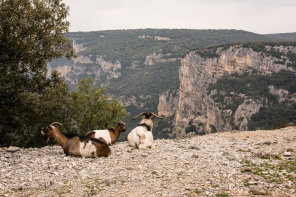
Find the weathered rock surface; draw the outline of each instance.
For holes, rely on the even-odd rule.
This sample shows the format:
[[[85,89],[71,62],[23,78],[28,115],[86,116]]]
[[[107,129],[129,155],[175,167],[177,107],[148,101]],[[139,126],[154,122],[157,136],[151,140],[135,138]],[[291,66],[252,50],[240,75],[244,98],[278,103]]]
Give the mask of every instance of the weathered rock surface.
[[[208,133],[215,131],[231,131],[237,128],[240,130],[247,130],[249,121],[252,115],[258,112],[260,108],[264,106],[262,101],[251,99],[244,95],[236,95],[236,99],[245,101],[234,110],[224,109],[220,102],[216,103],[213,96],[214,92],[208,92],[208,88],[210,84],[214,83],[223,76],[238,73],[250,72],[254,71],[266,75],[284,70],[296,71],[291,67],[286,66],[287,62],[279,64],[279,59],[275,57],[254,51],[249,48],[244,48],[240,45],[234,46],[227,48],[218,48],[215,52],[216,56],[212,57],[204,57],[200,51],[191,51],[181,60],[181,64],[179,70],[179,80],[180,78],[179,94],[173,99],[170,94],[165,93],[160,96],[159,101],[160,109],[159,114],[164,114],[168,112],[175,115],[175,128],[172,132],[178,137],[182,137],[187,134],[184,132],[191,124],[199,128],[203,127],[201,131]],[[288,100],[294,101],[296,96],[291,94],[286,90],[269,87],[271,93],[279,97],[279,102]],[[296,47],[291,46],[281,47],[274,46],[272,49],[293,53],[296,51]],[[177,107],[170,105],[172,100],[176,100]],[[227,98],[225,98],[224,103],[227,103]],[[266,47],[271,49],[270,45]],[[231,102],[229,104],[234,105]]]
[[[296,143],[296,127],[289,127],[278,130],[266,130],[218,133],[201,136],[192,136],[184,139],[172,140],[156,140],[157,148],[150,150],[142,151],[128,146],[126,141],[111,146],[112,154],[109,158],[82,158],[65,156],[60,146],[50,146],[39,148],[20,149],[16,151],[6,148],[0,148],[0,196],[139,196],[218,196],[245,196],[264,195],[277,197],[282,196],[296,197],[296,155],[295,151]]]

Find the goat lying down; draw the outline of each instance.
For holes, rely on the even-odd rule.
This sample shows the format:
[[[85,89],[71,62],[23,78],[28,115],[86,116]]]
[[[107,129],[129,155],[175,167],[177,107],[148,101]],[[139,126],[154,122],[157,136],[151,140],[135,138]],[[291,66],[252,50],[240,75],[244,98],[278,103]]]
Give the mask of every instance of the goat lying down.
[[[61,124],[57,122],[53,122],[44,129],[41,133],[41,135],[45,138],[47,143],[51,136],[52,137],[56,139],[59,145],[61,145],[66,155],[76,156],[89,157],[102,157],[102,156],[106,157],[110,155],[111,151],[107,144],[103,140],[99,139],[95,139],[90,137],[74,135],[69,135],[62,132],[56,127],[52,124],[56,123]]]
[[[121,132],[125,132],[126,128],[125,127],[125,123],[119,122],[117,124],[116,122],[116,127],[114,129],[98,130],[94,130],[85,134],[88,137],[90,137],[98,139],[103,138],[108,145],[114,144],[117,140],[121,133]]]
[[[157,115],[151,112],[150,113],[144,112],[132,118],[134,120],[141,116],[142,119],[137,127],[132,130],[128,135],[128,144],[131,146],[144,150],[150,148],[155,148],[156,145],[153,140],[152,127],[153,129],[153,119],[156,117],[160,119],[163,119],[163,117]]]

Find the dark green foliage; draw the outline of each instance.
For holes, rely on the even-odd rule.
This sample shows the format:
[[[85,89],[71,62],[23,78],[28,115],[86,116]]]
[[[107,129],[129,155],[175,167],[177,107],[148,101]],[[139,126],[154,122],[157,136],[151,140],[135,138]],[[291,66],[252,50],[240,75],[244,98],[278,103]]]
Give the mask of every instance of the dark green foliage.
[[[116,100],[112,99],[112,100],[109,99],[109,95],[104,94],[105,90],[104,87],[98,88],[92,86],[93,80],[92,78],[82,79],[76,90],[73,91],[71,97],[72,95],[72,113],[71,115],[77,126],[78,133],[84,135],[87,131],[91,131],[97,129],[107,129],[113,127],[113,123],[120,121],[124,118],[127,114],[124,107]]]
[[[292,94],[296,92],[296,74],[293,72],[285,70],[281,70],[279,73],[275,73],[268,77],[268,83],[271,85],[275,86],[275,87],[288,90]]]
[[[44,145],[44,141],[40,137],[40,133],[43,127],[54,121],[62,122],[65,128],[71,128],[70,109],[71,104],[69,98],[68,86],[66,85],[64,80],[55,72],[53,72],[51,78],[46,80],[46,85],[42,91],[38,93],[34,92],[24,92],[18,100],[13,99],[9,104],[12,104],[7,107],[7,100],[1,108],[1,131],[0,146],[7,146],[12,145],[25,147],[38,146]],[[7,113],[3,113],[4,110]]]
[[[231,43],[239,41],[273,41],[275,39],[244,31],[230,30],[202,30],[180,29],[139,29],[135,30],[115,30],[91,32],[80,32],[68,34],[68,38],[76,40],[77,44],[83,44],[87,49],[78,53],[81,55],[87,56],[92,55],[98,55],[103,56],[105,60],[113,62],[116,61],[120,61],[123,67],[130,66],[132,61],[139,61],[141,65],[144,61],[146,56],[155,52],[161,51],[161,53],[166,54],[170,53],[169,58],[174,57],[181,57],[187,52],[197,48],[203,48],[212,45],[216,45],[224,43]],[[154,38],[156,37],[169,38],[169,40],[158,40]],[[148,36],[146,37],[141,37],[142,36]]]
[[[0,3],[0,99],[0,146],[9,146],[11,145],[25,147],[40,146],[44,145],[44,141],[40,137],[40,132],[46,125],[57,121],[63,124],[62,130],[66,133],[75,133],[87,129],[95,129],[100,126],[105,128],[115,121],[121,120],[126,114],[124,107],[119,104],[116,100],[108,101],[103,88],[97,89],[90,86],[91,80],[89,79],[81,82],[82,84],[77,91],[70,94],[68,86],[56,71],[52,72],[50,78],[47,78],[47,63],[55,58],[66,57],[75,57],[69,41],[65,35],[68,31],[69,22],[65,20],[68,14],[68,8],[59,0],[52,1],[50,0],[5,0]],[[65,58],[60,60],[66,62]]]
[[[296,41],[296,33],[280,33],[276,34],[264,34],[264,36],[272,38],[277,39],[288,41]]]
[[[143,102],[144,106],[139,109],[135,107],[129,106],[127,109],[128,112],[134,116],[142,112],[152,112],[156,113],[159,100],[159,95],[167,90],[173,89],[177,89],[179,86],[178,73],[179,65],[179,61],[175,62],[169,63],[161,63],[157,64],[134,71],[129,73],[125,78],[121,79],[114,80],[111,85],[108,86],[108,93],[118,96],[127,96],[132,95],[136,96],[137,102]],[[136,124],[137,121],[128,119],[125,119],[126,123],[133,128]]]
[[[291,123],[295,123],[296,108],[296,103],[292,101],[279,103],[276,96],[270,93],[269,86],[271,85],[277,88],[288,90],[290,94],[295,94],[296,77],[295,73],[285,70],[281,70],[280,72],[269,75],[261,75],[255,72],[251,73],[245,73],[241,75],[235,74],[224,76],[214,84],[209,85],[208,92],[209,93],[213,90],[217,90],[217,94],[212,95],[212,97],[216,103],[220,103],[224,109],[230,109],[235,112],[238,106],[243,103],[246,98],[251,98],[257,100],[263,101],[264,106],[260,109],[259,113],[252,115],[251,120],[248,125],[249,129],[255,129],[259,128],[266,129],[276,128],[281,123],[287,125]],[[244,98],[239,95],[245,95]]]
[[[43,1],[39,0],[34,1],[30,0],[5,0],[0,2],[0,91],[1,93],[0,98],[1,102],[0,109],[0,132],[1,136],[0,143],[1,146],[14,145],[23,146],[40,145],[40,139],[36,140],[37,132],[40,132],[41,125],[53,118],[64,118],[64,112],[58,115],[59,110],[67,105],[66,97],[67,91],[67,86],[54,72],[50,80],[46,78],[47,71],[46,67],[48,62],[55,58],[65,56],[70,57],[74,55],[70,44],[65,35],[68,31],[69,24],[66,20],[68,13],[68,8],[59,0],[54,1],[46,0]],[[49,109],[54,110],[51,117],[46,116]],[[58,92],[62,94],[55,94]]]
[[[269,91],[268,85],[270,85],[268,80],[270,77],[263,75],[258,74],[254,75],[247,73],[240,75],[235,74],[224,76],[220,79],[214,84],[209,84],[208,92],[214,90],[218,90],[218,94],[213,95],[212,98],[214,98],[215,102],[223,104],[223,109],[231,109],[234,113],[238,106],[244,102],[243,97],[239,95],[242,94],[246,95],[250,98],[260,100],[264,97],[268,98],[270,102],[276,103],[277,101],[274,95],[272,95]]]
[[[190,124],[185,130],[185,132],[186,134],[192,132],[196,133],[194,132],[196,132],[196,127],[194,125]]]
[[[252,115],[251,120],[248,126],[250,130],[263,129],[274,129],[286,126],[290,124],[296,124],[296,119],[295,121],[296,113],[296,102],[291,105],[286,103],[284,103],[277,105],[273,106],[265,107],[260,108],[259,113]]]
[[[124,95],[157,95],[164,92],[166,90],[178,88],[179,84],[178,76],[179,78],[178,72],[180,61],[175,61],[177,62],[160,63],[137,70],[132,71],[128,73],[126,77],[122,79],[113,80],[112,84],[108,88],[108,92],[115,94],[119,96]]]

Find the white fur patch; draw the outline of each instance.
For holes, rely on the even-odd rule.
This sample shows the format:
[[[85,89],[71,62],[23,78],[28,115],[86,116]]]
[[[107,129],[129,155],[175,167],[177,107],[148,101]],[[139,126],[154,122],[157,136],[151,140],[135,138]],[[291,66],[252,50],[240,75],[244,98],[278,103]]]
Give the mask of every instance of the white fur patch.
[[[89,143],[80,142],[80,152],[81,156],[86,157],[90,157],[95,156],[96,152],[96,148],[93,144],[92,141],[87,142]]]
[[[95,132],[95,138],[99,139],[101,137],[105,140],[108,145],[111,145],[111,139],[110,134],[108,130],[95,130],[92,132]]]
[[[145,127],[139,126],[138,126],[131,131],[128,136],[128,143],[131,147],[132,146],[136,147],[136,143],[138,147],[140,149],[154,148],[155,146],[154,142],[153,141],[153,135],[151,131],[147,131]],[[143,135],[145,135],[144,139],[140,139],[140,137]]]

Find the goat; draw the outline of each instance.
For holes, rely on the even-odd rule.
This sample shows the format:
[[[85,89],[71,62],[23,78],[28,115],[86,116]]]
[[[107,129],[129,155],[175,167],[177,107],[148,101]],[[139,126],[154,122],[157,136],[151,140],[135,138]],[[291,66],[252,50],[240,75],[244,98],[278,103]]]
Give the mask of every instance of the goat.
[[[150,148],[155,148],[155,144],[153,141],[153,136],[152,132],[153,124],[153,119],[156,117],[160,119],[163,119],[164,117],[159,116],[151,112],[150,113],[144,112],[132,118],[134,120],[141,116],[142,116],[142,119],[137,127],[132,130],[128,135],[128,143],[129,145],[137,148],[142,150]]]
[[[52,124],[61,124],[57,122],[54,122],[49,125],[42,131],[41,130],[41,135],[45,138],[47,143],[51,137],[55,138],[57,141],[59,145],[61,145],[66,155],[88,157],[99,157],[103,156],[108,157],[111,153],[111,151],[109,147],[103,140],[95,139],[90,137],[67,134],[66,134],[62,132],[56,127]]]
[[[117,140],[120,134],[126,130],[125,123],[119,122],[117,124],[116,122],[116,127],[114,129],[98,130],[94,130],[90,132],[86,132],[88,133],[84,134],[88,137],[97,138],[95,139],[103,138],[105,142],[109,145],[114,144]]]

